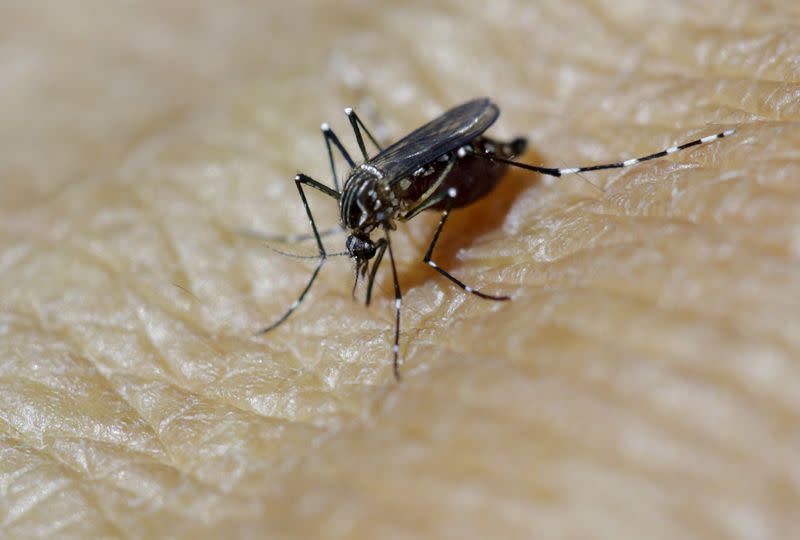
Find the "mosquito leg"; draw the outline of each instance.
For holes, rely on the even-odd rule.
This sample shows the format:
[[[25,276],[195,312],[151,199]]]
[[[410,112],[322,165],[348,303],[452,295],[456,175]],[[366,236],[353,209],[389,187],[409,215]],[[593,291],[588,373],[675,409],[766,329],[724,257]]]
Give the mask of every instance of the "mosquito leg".
[[[311,225],[313,234],[318,246],[321,256],[324,257],[325,251],[317,228],[303,189],[303,184],[318,190],[332,198],[338,201],[341,196],[340,192],[332,189],[325,185],[311,178],[304,174],[300,173],[295,178],[295,182],[302,201]]]
[[[343,146],[338,138],[327,123],[322,123],[321,128],[325,141],[334,184],[335,192],[341,192],[336,172],[334,158],[331,143],[335,146],[347,162],[352,169],[355,165],[350,155]],[[315,239],[317,235],[311,234],[277,235],[265,234],[250,230],[243,229],[238,232],[245,236],[257,239],[271,242],[290,243],[297,243],[311,239]],[[324,237],[333,235],[344,231],[339,225],[322,231],[317,232],[319,237]],[[329,192],[309,183],[313,187],[319,189],[325,193],[332,196]],[[339,196],[334,196],[338,200]]]
[[[365,161],[369,161],[369,158],[361,132],[362,128],[373,144],[380,151],[384,150],[382,147],[377,141],[363,123],[353,109],[349,107],[345,109],[345,113],[348,117],[352,128],[355,134],[359,148]]]
[[[377,253],[370,272],[367,289],[365,305],[370,306],[371,298],[372,291],[378,268],[386,251],[388,243],[385,239],[379,239],[376,245]]]
[[[320,231],[316,234],[305,234],[279,235],[265,234],[255,231],[244,229],[237,231],[241,234],[256,239],[270,242],[291,243],[297,243],[312,239],[316,239],[317,236],[324,237],[343,232],[343,229],[339,225],[326,230]],[[337,194],[334,198],[339,199],[340,188],[336,172],[334,158],[331,144],[334,144],[351,168],[355,166],[354,162],[335,134],[327,123],[322,123],[321,128],[325,141],[331,169],[335,191]],[[318,189],[329,195],[334,196],[329,192],[309,182],[309,185]],[[319,182],[311,181],[316,184],[320,184]]]
[[[323,134],[325,141],[335,189],[338,192],[340,192],[339,180],[336,172],[334,158],[331,143],[337,148],[348,164],[351,169],[355,167],[355,163],[334,132],[333,132],[328,123],[323,123],[320,128]]]
[[[322,267],[325,260],[325,257],[320,257],[319,261],[308,283],[297,299],[296,299],[282,316],[274,322],[258,331],[257,334],[264,334],[269,332],[277,327],[285,321],[297,309],[304,299],[314,282]]]
[[[402,295],[398,279],[394,256],[388,230],[386,230],[386,244],[388,247],[389,257],[391,265],[394,289],[395,297],[395,310],[396,314],[395,323],[395,330],[393,350],[393,365],[395,378],[399,381],[400,379],[399,366],[400,362],[399,353],[399,341],[400,331],[401,313]]]
[[[494,155],[474,152],[469,153],[481,158],[508,164],[512,166],[556,177],[592,171],[624,168],[638,164],[642,162],[660,158],[692,147],[709,143],[735,134],[735,128],[724,131],[685,143],[667,148],[658,152],[637,158],[633,158],[617,162],[590,166],[583,166],[563,168],[550,168],[530,165],[498,157]]]
[[[450,204],[442,212],[441,218],[434,233],[434,235],[425,255],[423,261],[452,282],[465,291],[485,299],[501,301],[510,300],[510,296],[502,295],[497,296],[484,293],[477,290],[465,284],[445,270],[432,260],[432,254],[441,232],[450,212]],[[448,196],[451,201],[457,197],[457,189],[452,187],[448,191]]]
[[[314,188],[337,200],[340,198],[340,193],[309,177],[303,174],[298,174],[295,178],[295,182],[310,223],[315,240],[319,249],[319,261],[307,284],[299,296],[281,317],[273,323],[259,331],[258,334],[264,334],[274,329],[282,323],[297,309],[304,299],[311,288],[319,273],[326,259],[327,254],[318,231],[309,205],[303,189],[304,185]]]

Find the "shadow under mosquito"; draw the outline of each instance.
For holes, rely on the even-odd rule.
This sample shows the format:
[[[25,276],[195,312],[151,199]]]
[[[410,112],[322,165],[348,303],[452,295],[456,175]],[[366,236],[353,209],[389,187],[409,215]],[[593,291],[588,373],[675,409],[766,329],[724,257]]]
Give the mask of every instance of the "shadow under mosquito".
[[[432,259],[441,267],[446,269],[460,279],[459,269],[464,263],[457,258],[459,251],[468,247],[481,238],[501,228],[511,207],[523,192],[541,182],[541,175],[535,175],[521,171],[510,170],[494,190],[481,200],[464,208],[455,209],[451,213],[434,250]],[[407,251],[398,270],[401,285],[405,291],[423,285],[431,280],[441,280],[445,287],[457,288],[422,261],[435,229],[440,213],[429,212],[418,238],[414,240],[414,250],[410,255]],[[473,284],[468,278],[463,279],[468,284],[490,294],[507,294],[513,291],[499,290],[495,287],[491,276],[487,276]],[[530,153],[525,154],[526,162],[539,162],[540,156]],[[380,280],[385,287],[387,276],[382,275]]]

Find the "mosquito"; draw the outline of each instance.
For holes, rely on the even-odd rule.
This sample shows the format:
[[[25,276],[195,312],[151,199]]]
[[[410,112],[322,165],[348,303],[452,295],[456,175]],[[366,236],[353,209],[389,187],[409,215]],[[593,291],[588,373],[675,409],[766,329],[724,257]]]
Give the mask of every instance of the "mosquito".
[[[556,168],[529,165],[513,159],[525,152],[528,140],[522,136],[503,142],[483,135],[499,117],[500,109],[489,98],[483,97],[466,102],[449,110],[386,148],[377,141],[352,108],[345,109],[363,160],[359,164],[354,160],[327,123],[321,125],[332,173],[333,188],[300,172],[294,180],[311,227],[311,234],[283,238],[292,242],[314,238],[318,249],[317,265],[299,296],[278,319],[258,332],[264,334],[278,327],[300,306],[308,294],[328,257],[348,256],[355,261],[354,293],[360,277],[367,279],[365,306],[370,304],[377,271],[387,252],[391,267],[395,302],[393,369],[396,380],[400,379],[400,338],[402,295],[395,262],[390,232],[396,229],[396,223],[408,221],[424,211],[440,211],[440,217],[422,261],[465,292],[487,300],[508,301],[511,296],[489,294],[466,284],[433,261],[434,249],[451,211],[469,205],[490,193],[511,166],[555,177],[601,170],[625,168],[733,135],[736,129],[730,129],[641,157],[597,165]],[[306,197],[305,188],[312,188],[335,200],[339,208],[340,229],[319,231]],[[339,230],[346,232],[345,251],[336,253],[326,251],[321,238]],[[344,182],[340,187],[334,160],[334,147],[350,167]],[[372,156],[368,154],[362,130],[378,151]],[[375,231],[381,236],[376,239],[371,238]]]

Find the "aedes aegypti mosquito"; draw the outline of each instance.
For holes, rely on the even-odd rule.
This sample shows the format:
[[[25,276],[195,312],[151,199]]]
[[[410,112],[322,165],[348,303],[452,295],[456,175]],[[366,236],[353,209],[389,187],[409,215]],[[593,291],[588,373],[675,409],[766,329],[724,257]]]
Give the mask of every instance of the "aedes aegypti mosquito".
[[[333,188],[301,173],[295,177],[295,183],[311,226],[312,234],[286,237],[256,235],[263,239],[288,241],[314,238],[319,251],[317,265],[304,289],[283,315],[258,333],[269,332],[285,321],[303,302],[328,256],[346,256],[355,259],[354,295],[359,278],[368,276],[365,304],[369,306],[377,271],[384,256],[388,250],[395,296],[395,325],[393,355],[394,375],[399,380],[399,345],[402,296],[389,232],[396,228],[396,221],[406,221],[426,210],[440,211],[441,216],[422,261],[466,292],[485,299],[500,301],[510,300],[509,296],[488,294],[467,285],[434,262],[433,251],[451,210],[467,206],[490,193],[510,166],[557,177],[591,171],[624,168],[733,135],[736,130],[730,129],[641,157],[600,165],[556,168],[529,165],[512,160],[525,151],[527,139],[520,137],[504,143],[482,135],[499,117],[499,107],[488,98],[477,98],[451,109],[384,149],[372,135],[352,108],[345,109],[363,159],[362,163],[356,163],[327,124],[321,126],[327,149],[333,180]],[[319,232],[303,188],[312,187],[339,202],[340,228]],[[320,238],[340,230],[348,232],[344,253],[328,253]],[[351,169],[341,189],[334,164],[333,146],[337,149]],[[362,129],[379,152],[370,158],[365,145]],[[371,232],[380,229],[382,237],[372,241]]]

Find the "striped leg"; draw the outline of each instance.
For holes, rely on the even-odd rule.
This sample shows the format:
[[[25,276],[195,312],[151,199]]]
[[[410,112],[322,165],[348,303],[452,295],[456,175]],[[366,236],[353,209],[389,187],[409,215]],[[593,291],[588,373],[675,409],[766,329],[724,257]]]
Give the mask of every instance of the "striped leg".
[[[252,238],[269,242],[290,243],[299,243],[307,240],[334,235],[343,232],[342,226],[337,226],[320,231],[315,230],[313,234],[302,234],[280,235],[266,234],[246,229],[239,229],[239,234]],[[340,188],[336,171],[332,145],[335,146],[351,168],[355,167],[355,163],[336,135],[327,123],[323,123],[320,128],[323,134],[329,159],[335,193],[340,193]],[[309,184],[329,195],[332,195],[327,191],[319,188],[309,183]],[[338,200],[339,196],[334,196]],[[318,184],[320,182],[313,181]]]
[[[353,109],[349,107],[345,109],[345,113],[348,117],[352,128],[356,137],[359,148],[365,161],[369,161],[369,158],[361,132],[362,128],[370,140],[379,151],[383,150],[382,146],[377,141],[363,123]]]
[[[725,137],[732,136],[737,131],[734,129],[730,129],[725,131],[698,139],[679,145],[670,147],[658,152],[638,158],[633,158],[618,162],[591,166],[585,166],[562,168],[552,168],[529,165],[511,160],[500,158],[494,155],[471,152],[474,155],[492,161],[502,162],[512,166],[548,175],[557,177],[585,172],[601,170],[625,168],[647,161],[660,158],[686,149],[691,147],[709,143]]]
[[[333,144],[337,148],[348,164],[351,169],[355,167],[355,163],[334,132],[333,132],[328,123],[323,123],[320,128],[323,134],[325,141],[331,169],[335,191],[340,192],[340,188],[337,174],[336,173],[335,164],[331,144]]]
[[[399,381],[400,379],[399,367],[400,363],[399,352],[399,342],[401,315],[402,295],[397,274],[396,266],[388,229],[385,232],[391,266],[395,297],[395,310],[396,314],[395,323],[395,330],[393,350],[393,365],[395,378]]]
[[[452,282],[465,291],[485,299],[501,301],[510,300],[510,296],[502,295],[497,296],[487,294],[479,291],[465,284],[445,270],[432,260],[432,254],[442,229],[446,221],[450,211],[450,205],[442,213],[441,218],[436,229],[432,240],[424,257],[423,261]],[[450,201],[456,198],[457,194],[456,188],[450,187],[447,194]]]
[[[378,269],[388,245],[387,240],[382,238],[376,244],[376,254],[375,259],[373,262],[369,277],[365,301],[365,305],[369,306],[370,304],[373,287]]]
[[[306,286],[298,297],[281,317],[273,323],[257,332],[262,335],[274,329],[282,323],[297,309],[304,299],[311,288],[319,273],[328,255],[325,250],[311,211],[303,189],[304,185],[314,188],[337,200],[340,198],[340,193],[309,177],[303,174],[298,174],[295,178],[295,182],[303,204],[310,222],[313,234],[316,240],[319,251],[319,261],[311,277]]]

